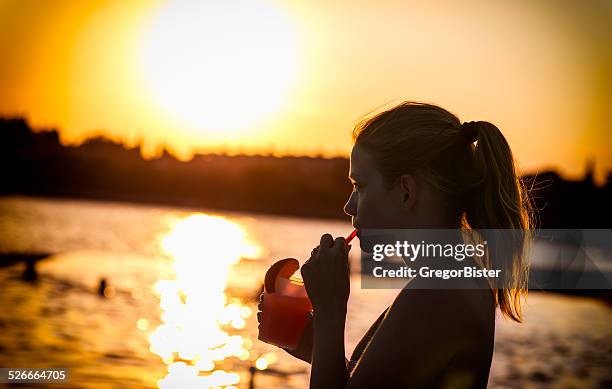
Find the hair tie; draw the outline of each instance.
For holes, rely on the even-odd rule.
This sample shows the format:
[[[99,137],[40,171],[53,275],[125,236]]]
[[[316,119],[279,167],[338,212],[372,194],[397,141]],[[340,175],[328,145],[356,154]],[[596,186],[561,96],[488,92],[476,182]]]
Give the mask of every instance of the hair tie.
[[[464,122],[461,127],[461,135],[465,142],[466,143],[474,143],[478,138],[478,126],[476,121],[471,121],[467,122]]]

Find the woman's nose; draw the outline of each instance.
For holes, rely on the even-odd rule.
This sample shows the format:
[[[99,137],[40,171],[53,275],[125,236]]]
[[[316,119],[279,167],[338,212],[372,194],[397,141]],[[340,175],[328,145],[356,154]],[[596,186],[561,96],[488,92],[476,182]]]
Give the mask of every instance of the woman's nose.
[[[343,209],[345,213],[349,216],[356,216],[355,197],[355,193],[353,192],[349,198]]]

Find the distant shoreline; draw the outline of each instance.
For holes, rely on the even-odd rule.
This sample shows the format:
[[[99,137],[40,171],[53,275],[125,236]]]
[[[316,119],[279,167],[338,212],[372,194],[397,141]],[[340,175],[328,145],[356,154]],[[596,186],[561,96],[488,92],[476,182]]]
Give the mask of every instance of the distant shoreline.
[[[0,164],[7,167],[0,191],[0,195],[19,195],[44,197],[127,202],[135,204],[164,205],[170,206],[337,220],[347,220],[343,208],[352,190],[348,175],[350,164],[348,157],[324,158],[299,156],[233,155],[212,154],[198,155],[188,162],[180,161],[165,151],[160,158],[144,161],[138,148],[126,149],[120,144],[105,138],[92,138],[78,146],[65,146],[60,143],[58,131],[34,131],[24,118],[0,118]],[[612,228],[612,208],[609,200],[612,196],[612,172],[609,172],[605,186],[596,185],[594,178],[594,161],[588,160],[583,180],[566,180],[553,170],[521,176],[537,212],[537,227],[546,229],[559,228]]]

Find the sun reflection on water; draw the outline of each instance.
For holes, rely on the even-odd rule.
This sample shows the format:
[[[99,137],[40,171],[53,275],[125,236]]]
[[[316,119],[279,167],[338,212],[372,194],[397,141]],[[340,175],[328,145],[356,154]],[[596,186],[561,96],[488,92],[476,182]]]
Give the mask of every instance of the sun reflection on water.
[[[234,357],[241,361],[252,359],[253,341],[247,336],[232,333],[244,328],[246,324],[245,320],[253,314],[252,309],[238,299],[226,297],[225,288],[231,267],[239,262],[242,257],[257,258],[260,254],[260,248],[248,239],[244,230],[241,226],[224,218],[201,214],[193,214],[187,217],[173,220],[169,232],[160,239],[160,249],[163,255],[169,257],[173,276],[158,280],[153,289],[160,298],[161,318],[162,323],[149,335],[150,351],[159,356],[168,366],[168,374],[157,383],[160,388],[181,387],[223,387],[230,388],[241,380],[239,374],[223,370],[219,367],[227,358]],[[257,360],[257,368],[263,367],[264,362],[259,362],[260,356]]]

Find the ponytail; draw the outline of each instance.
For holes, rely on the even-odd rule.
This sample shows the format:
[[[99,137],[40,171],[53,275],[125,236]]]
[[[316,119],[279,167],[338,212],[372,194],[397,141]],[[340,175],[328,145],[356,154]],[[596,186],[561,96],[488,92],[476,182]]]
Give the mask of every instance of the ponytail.
[[[516,175],[514,159],[509,145],[500,130],[494,125],[485,121],[463,123],[461,130],[465,137],[476,139],[476,144],[472,146],[475,171],[479,172],[480,178],[473,186],[467,197],[465,213],[465,220],[470,228],[479,234],[482,240],[487,241],[488,254],[484,265],[488,268],[500,269],[501,279],[497,280],[499,289],[494,289],[497,304],[504,315],[518,322],[522,322],[522,316],[520,298],[527,295],[529,267],[526,251],[531,240],[531,205],[525,187],[520,178]]]

